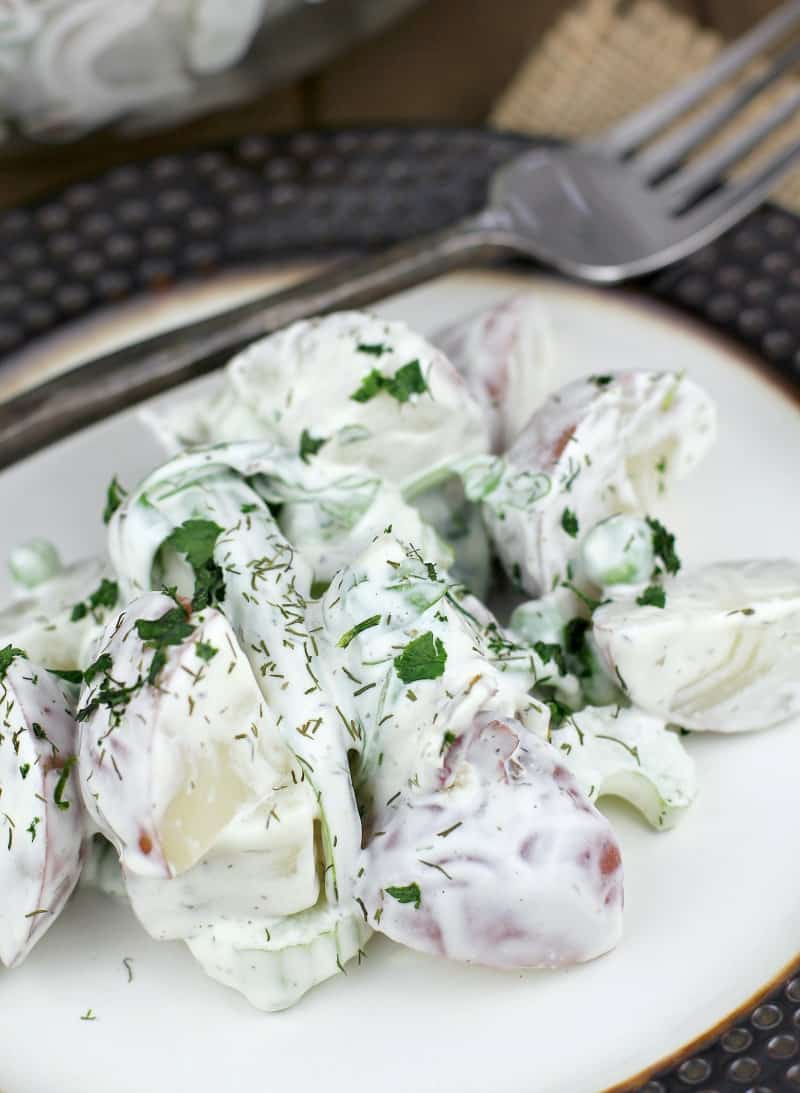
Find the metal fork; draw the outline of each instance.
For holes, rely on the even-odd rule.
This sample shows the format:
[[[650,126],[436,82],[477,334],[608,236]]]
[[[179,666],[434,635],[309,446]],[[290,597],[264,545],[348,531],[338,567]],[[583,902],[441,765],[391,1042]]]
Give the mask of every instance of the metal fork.
[[[219,367],[240,347],[295,320],[344,308],[362,306],[456,268],[524,255],[582,280],[612,284],[660,268],[701,248],[755,208],[794,164],[800,153],[798,141],[787,143],[743,178],[727,180],[727,172],[794,115],[800,105],[800,89],[792,88],[764,116],[703,156],[686,162],[688,156],[719,131],[747,105],[800,61],[800,43],[792,44],[757,75],[665,136],[659,135],[767,49],[800,26],[800,0],[790,0],[728,48],[703,71],[591,141],[531,150],[497,171],[485,210],[440,232],[343,265],[295,287],[97,358],[0,406],[0,467],[6,466],[52,442],[121,409]]]

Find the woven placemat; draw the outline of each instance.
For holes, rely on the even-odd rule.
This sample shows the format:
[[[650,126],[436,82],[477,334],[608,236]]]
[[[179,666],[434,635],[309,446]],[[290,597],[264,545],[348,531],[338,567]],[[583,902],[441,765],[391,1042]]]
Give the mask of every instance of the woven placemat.
[[[723,39],[716,31],[703,29],[690,18],[679,13],[660,0],[582,0],[566,12],[543,38],[495,107],[490,121],[499,128],[576,138],[595,134],[627,113],[632,112],[710,62],[723,47]],[[748,108],[719,138],[723,140],[739,127],[748,124],[788,91],[783,81]],[[789,140],[800,140],[800,117],[779,129],[741,168],[745,172],[752,163]],[[774,196],[786,206],[800,211],[800,170],[783,182]],[[758,70],[756,65],[743,78]]]

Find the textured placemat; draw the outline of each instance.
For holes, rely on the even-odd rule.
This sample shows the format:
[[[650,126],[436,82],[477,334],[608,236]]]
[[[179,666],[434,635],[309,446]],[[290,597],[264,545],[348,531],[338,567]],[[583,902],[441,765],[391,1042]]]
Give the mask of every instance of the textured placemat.
[[[718,32],[701,29],[692,19],[673,10],[660,0],[582,0],[564,14],[544,36],[493,111],[491,122],[501,128],[573,138],[596,134],[622,116],[633,111],[710,62],[725,44]],[[743,113],[737,125],[746,125],[787,92],[785,82],[763,96]],[[776,198],[788,207],[800,211],[800,172],[794,173],[776,190]],[[749,162],[790,140],[800,140],[800,117],[779,130]],[[734,125],[722,135],[722,139],[735,129]]]

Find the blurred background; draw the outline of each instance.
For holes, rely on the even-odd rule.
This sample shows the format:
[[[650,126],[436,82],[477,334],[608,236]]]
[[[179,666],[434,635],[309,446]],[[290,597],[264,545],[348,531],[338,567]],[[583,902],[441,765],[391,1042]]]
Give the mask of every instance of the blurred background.
[[[501,127],[579,135],[624,111],[632,83],[639,102],[707,60],[724,38],[733,37],[777,5],[775,0],[313,0],[0,0],[0,204],[11,205],[119,162],[260,131],[359,123],[438,121],[473,124],[490,121]]]

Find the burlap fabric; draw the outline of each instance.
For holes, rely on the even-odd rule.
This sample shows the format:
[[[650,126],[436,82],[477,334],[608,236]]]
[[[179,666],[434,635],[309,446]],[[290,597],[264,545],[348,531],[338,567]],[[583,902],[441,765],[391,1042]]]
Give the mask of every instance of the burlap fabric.
[[[565,13],[542,39],[495,107],[491,120],[498,127],[574,138],[597,133],[617,119],[637,108],[710,62],[725,43],[717,32],[700,28],[692,19],[678,13],[659,0],[582,0]],[[725,140],[788,92],[787,81],[783,79],[754,103],[717,139]],[[781,128],[737,170],[745,170],[777,147],[790,140],[800,140],[800,115]],[[800,168],[776,190],[775,198],[800,212]]]

